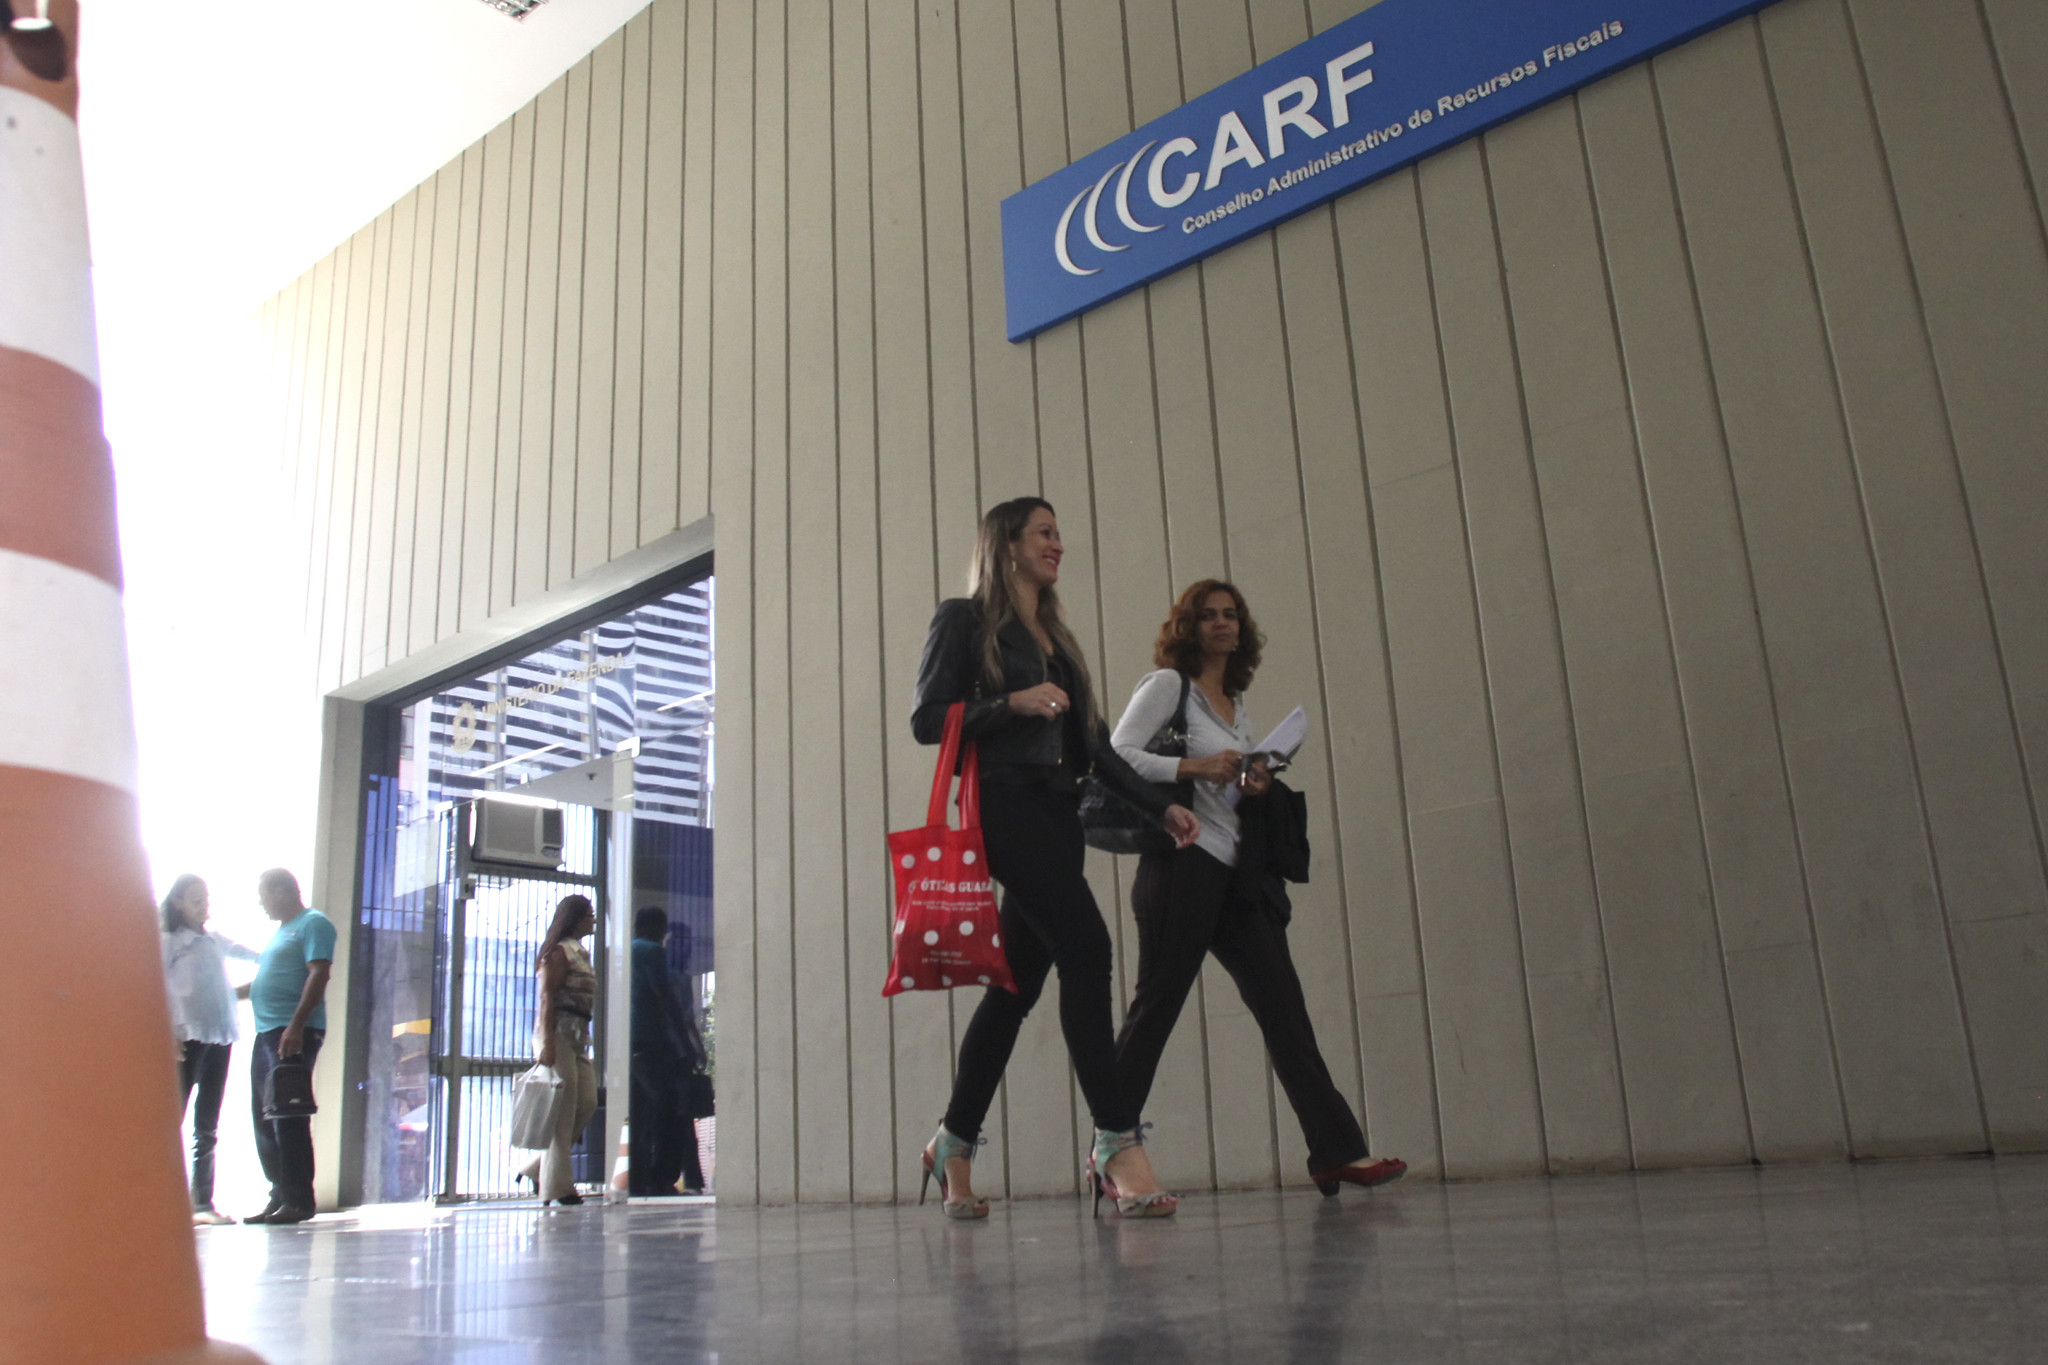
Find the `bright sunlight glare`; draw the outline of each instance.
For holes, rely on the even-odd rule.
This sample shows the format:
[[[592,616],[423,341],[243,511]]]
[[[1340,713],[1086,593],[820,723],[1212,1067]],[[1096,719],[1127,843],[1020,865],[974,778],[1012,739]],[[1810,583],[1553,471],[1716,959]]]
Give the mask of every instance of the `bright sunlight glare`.
[[[642,8],[647,0],[557,0],[517,22],[474,0],[358,0],[342,8],[300,0],[218,0],[197,9],[153,0],[85,0],[80,61],[82,134],[94,256],[104,415],[117,473],[135,716],[141,748],[141,831],[158,895],[178,873],[197,872],[212,887],[217,928],[257,944],[269,933],[253,898],[256,874],[282,864],[310,882],[317,802],[320,694],[339,680],[319,678],[305,644],[321,604],[307,602],[314,477],[286,452],[286,382],[259,329],[262,303],[521,106]]]

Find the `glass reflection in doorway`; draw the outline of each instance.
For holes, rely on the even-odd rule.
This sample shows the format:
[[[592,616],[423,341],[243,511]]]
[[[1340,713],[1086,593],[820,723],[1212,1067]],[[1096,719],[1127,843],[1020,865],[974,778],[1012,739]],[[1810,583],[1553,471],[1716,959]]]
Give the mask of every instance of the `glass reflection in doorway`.
[[[659,904],[681,928],[670,958],[712,1044],[715,946],[711,909],[711,834],[715,804],[715,667],[711,643],[716,582],[708,575],[475,677],[456,682],[394,710],[388,771],[370,778],[363,867],[367,1045],[361,1154],[362,1198],[375,1203],[439,1195],[430,1157],[449,1097],[438,1093],[431,1053],[437,1012],[436,939],[444,936],[455,898],[455,807],[625,754],[631,761],[630,817],[633,823],[634,908]],[[501,1001],[465,990],[465,1034],[482,1018],[505,1019],[531,1007],[531,981],[508,982]],[[514,1195],[508,1168],[498,1189],[489,1187],[491,1162],[466,1163],[486,1185],[463,1193]],[[592,851],[586,846],[569,852],[567,872],[589,873]],[[699,1125],[708,1177],[716,1129],[708,1121]],[[462,1126],[488,1125],[487,1106],[478,1106]]]

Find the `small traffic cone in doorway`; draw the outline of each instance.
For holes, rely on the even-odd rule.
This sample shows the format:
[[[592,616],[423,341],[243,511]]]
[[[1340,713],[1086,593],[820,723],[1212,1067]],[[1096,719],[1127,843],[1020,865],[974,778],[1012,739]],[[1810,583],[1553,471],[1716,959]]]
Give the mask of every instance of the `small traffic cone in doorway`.
[[[207,1340],[181,1152],[171,1036],[135,802],[135,765],[110,454],[103,438],[76,108],[76,0],[0,0],[0,393],[0,884],[0,1036],[42,1042],[16,1051],[5,1085],[9,1131],[36,1133],[33,1177],[14,1191],[10,1236],[0,1243],[0,1340],[7,1360],[105,1365],[248,1365],[256,1356]]]

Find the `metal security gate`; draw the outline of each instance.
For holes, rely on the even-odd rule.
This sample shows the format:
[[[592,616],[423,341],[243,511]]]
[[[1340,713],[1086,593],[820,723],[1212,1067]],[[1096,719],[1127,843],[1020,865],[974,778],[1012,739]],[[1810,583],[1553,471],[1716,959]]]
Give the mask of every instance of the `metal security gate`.
[[[533,1065],[533,1035],[538,1004],[536,958],[560,898],[579,891],[593,901],[598,923],[592,953],[599,989],[593,1025],[593,1054],[601,1077],[605,1063],[608,812],[581,806],[565,806],[563,871],[550,872],[473,861],[466,826],[468,803],[445,813],[452,876],[436,946],[436,993],[431,1051],[434,1096],[432,1141],[436,1160],[429,1193],[442,1203],[519,1196],[516,1173],[534,1154],[508,1146],[513,1079]],[[597,1113],[578,1146],[578,1179],[603,1180],[604,1095],[601,1088]]]

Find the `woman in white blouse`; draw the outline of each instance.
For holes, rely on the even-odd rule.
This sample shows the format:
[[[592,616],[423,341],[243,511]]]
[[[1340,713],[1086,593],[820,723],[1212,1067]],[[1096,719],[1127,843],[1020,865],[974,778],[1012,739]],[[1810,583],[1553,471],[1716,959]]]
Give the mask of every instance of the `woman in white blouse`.
[[[1369,1186],[1397,1178],[1407,1167],[1399,1158],[1370,1159],[1360,1125],[1321,1056],[1280,917],[1233,894],[1242,817],[1253,817],[1272,782],[1263,762],[1246,765],[1244,755],[1257,741],[1243,697],[1260,662],[1264,642],[1237,587],[1209,578],[1189,587],[1175,603],[1154,645],[1158,670],[1141,680],[1111,739],[1118,753],[1150,781],[1190,783],[1201,835],[1188,848],[1141,855],[1131,900],[1140,943],[1137,984],[1117,1043],[1120,1072],[1133,1106],[1148,1097],[1161,1055],[1207,953],[1216,954],[1261,1028],[1274,1069],[1297,1115],[1309,1148],[1309,1173],[1327,1197],[1347,1183]],[[1183,695],[1187,696],[1185,758],[1154,754],[1145,747],[1173,718]]]
[[[214,1159],[218,1121],[233,1043],[238,1037],[235,996],[224,969],[227,957],[256,962],[259,954],[206,928],[210,907],[206,883],[194,874],[178,876],[161,903],[161,946],[180,1077],[181,1114],[197,1088],[192,1126],[191,1191],[194,1224],[226,1224],[235,1220],[213,1209]]]

